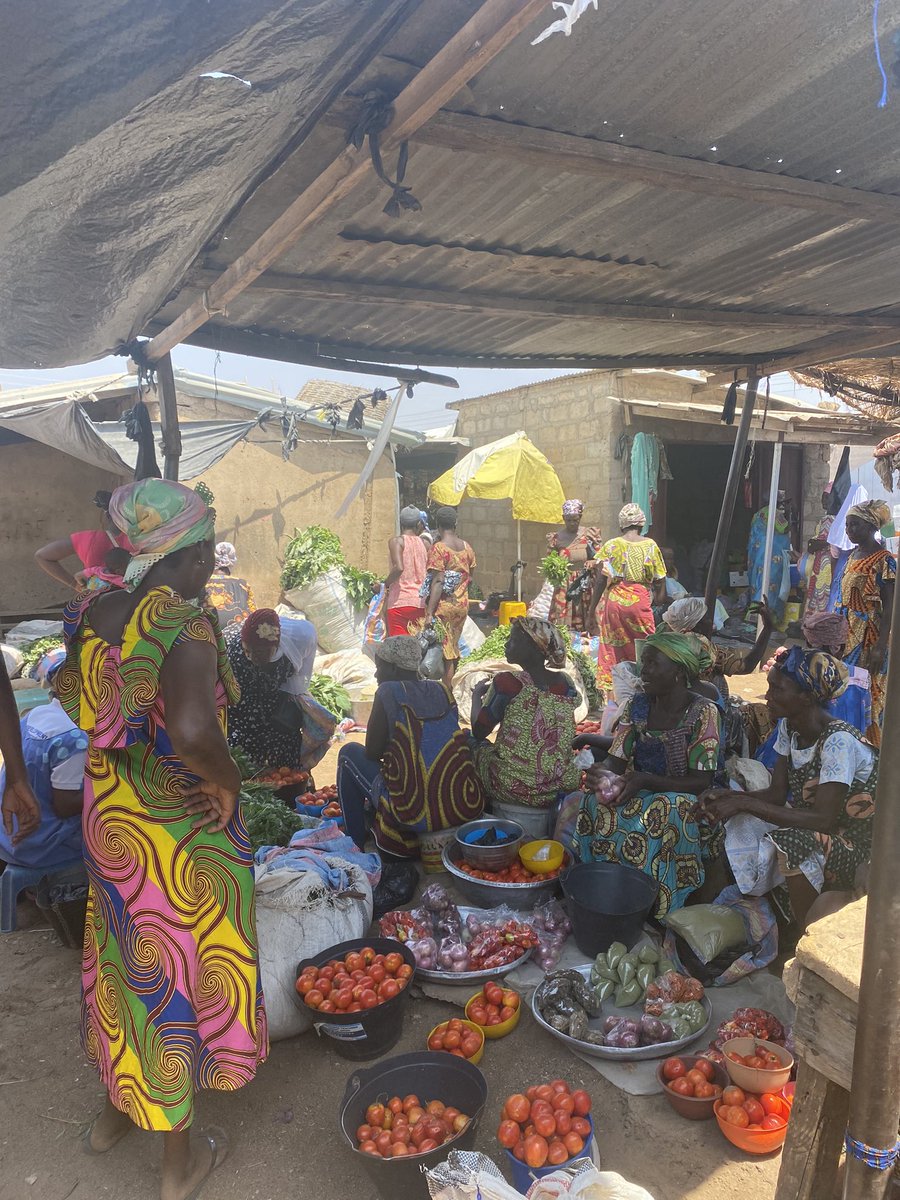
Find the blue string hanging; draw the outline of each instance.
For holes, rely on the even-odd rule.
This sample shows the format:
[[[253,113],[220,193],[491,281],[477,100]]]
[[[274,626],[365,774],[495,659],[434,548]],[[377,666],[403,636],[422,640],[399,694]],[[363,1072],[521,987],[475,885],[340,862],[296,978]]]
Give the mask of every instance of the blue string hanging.
[[[888,79],[881,57],[878,27],[878,19],[880,0],[874,0],[873,13],[873,34],[876,63],[881,76],[883,85],[881,95],[877,104],[877,108],[885,108],[888,100]]]

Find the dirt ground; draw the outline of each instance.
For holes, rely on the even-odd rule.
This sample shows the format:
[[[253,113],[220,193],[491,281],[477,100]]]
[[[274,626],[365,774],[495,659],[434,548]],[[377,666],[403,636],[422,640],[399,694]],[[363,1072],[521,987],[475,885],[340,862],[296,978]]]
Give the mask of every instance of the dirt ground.
[[[158,1194],[159,1137],[135,1132],[104,1157],[84,1155],[79,1137],[103,1101],[98,1079],[85,1062],[78,1042],[79,956],[59,945],[36,909],[25,899],[20,903],[18,932],[0,937],[0,1200],[153,1200]],[[488,1046],[481,1067],[490,1085],[488,1103],[478,1131],[477,1148],[496,1157],[495,1129],[504,1096],[557,1075],[587,1089],[593,1097],[599,1151],[604,1166],[647,1188],[656,1200],[772,1200],[781,1155],[754,1160],[727,1144],[714,1122],[692,1123],[677,1117],[662,1096],[633,1097],[621,1092],[536,1026],[526,1011],[515,1033]],[[328,1195],[329,1200],[374,1200],[375,1189],[340,1134],[338,1119],[342,1096],[353,1066],[312,1033],[272,1045],[269,1060],[249,1087],[234,1095],[205,1093],[198,1099],[198,1122],[222,1126],[232,1139],[229,1157],[203,1190],[203,1200],[280,1200]],[[394,1053],[424,1048],[428,1030],[458,1009],[422,996],[408,1006],[403,1035]],[[334,780],[334,750],[316,771],[319,786]]]

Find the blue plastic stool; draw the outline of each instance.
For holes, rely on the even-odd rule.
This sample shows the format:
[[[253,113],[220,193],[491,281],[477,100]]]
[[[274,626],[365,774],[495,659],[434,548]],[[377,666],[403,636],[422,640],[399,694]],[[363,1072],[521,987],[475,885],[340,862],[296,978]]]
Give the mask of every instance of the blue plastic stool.
[[[37,887],[45,878],[70,869],[80,863],[82,859],[75,859],[67,862],[54,864],[48,868],[28,868],[8,864],[0,877],[0,933],[14,932],[17,927],[17,901],[20,893],[30,887]]]

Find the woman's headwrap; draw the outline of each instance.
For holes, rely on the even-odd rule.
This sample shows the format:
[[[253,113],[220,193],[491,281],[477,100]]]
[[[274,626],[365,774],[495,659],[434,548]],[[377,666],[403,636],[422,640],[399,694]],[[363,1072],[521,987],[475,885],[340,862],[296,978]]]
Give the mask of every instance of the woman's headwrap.
[[[35,679],[42,687],[49,689],[57,672],[66,660],[67,654],[65,647],[59,646],[47,652],[41,659],[35,672]]]
[[[423,510],[419,510],[419,518],[424,527],[424,531],[430,531],[429,519],[427,511]]]
[[[673,631],[679,633],[692,632],[707,614],[707,603],[700,597],[686,597],[675,601],[664,611],[663,622]]]
[[[560,669],[564,667],[566,659],[566,645],[558,629],[550,622],[541,618],[529,617],[519,617],[512,620],[511,624],[520,627],[537,647],[542,651],[547,666],[556,669]]]
[[[809,646],[814,649],[822,649],[829,652],[838,651],[845,645],[849,637],[849,625],[846,617],[837,613],[823,612],[817,612],[805,615],[801,623],[801,629]]]
[[[852,506],[847,513],[847,518],[855,517],[873,526],[876,530],[880,530],[891,519],[891,511],[888,505],[882,501],[871,500]]]
[[[634,503],[628,503],[621,508],[618,517],[619,529],[624,530],[636,526],[642,529],[647,522],[645,514],[638,504]]]
[[[844,663],[830,654],[817,650],[807,650],[796,645],[775,663],[776,668],[781,671],[804,691],[811,692],[822,706],[842,694],[848,686],[849,673]]]
[[[224,568],[230,569],[236,566],[237,562],[237,556],[236,549],[232,543],[223,541],[216,544],[215,551],[215,567],[220,570]]]
[[[124,576],[125,587],[132,589],[138,585],[153,565],[174,552],[210,539],[214,533],[215,513],[197,492],[177,482],[152,477],[118,488],[110,499],[109,514],[115,525],[126,534],[135,551]]]
[[[564,502],[562,508],[563,517],[575,516],[580,517],[584,511],[584,503],[578,499],[572,499]]]
[[[423,654],[421,644],[417,638],[409,635],[396,635],[387,638],[380,642],[373,643],[372,648],[374,654],[377,659],[395,666],[399,669],[414,673],[418,671],[422,661]]]
[[[690,682],[709,671],[713,664],[708,648],[708,642],[694,634],[661,631],[650,635],[643,643],[643,647],[653,647],[677,664],[684,668]]]
[[[257,609],[248,616],[241,627],[241,641],[244,647],[249,650],[260,649],[279,645],[281,636],[281,629],[279,615],[272,609]]]

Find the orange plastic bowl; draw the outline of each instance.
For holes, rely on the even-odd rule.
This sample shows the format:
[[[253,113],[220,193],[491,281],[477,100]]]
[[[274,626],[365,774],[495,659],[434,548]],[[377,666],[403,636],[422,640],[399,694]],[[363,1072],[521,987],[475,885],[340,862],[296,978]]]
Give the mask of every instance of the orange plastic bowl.
[[[713,1110],[719,1127],[726,1139],[738,1148],[748,1153],[760,1155],[768,1154],[780,1149],[785,1141],[791,1109],[790,1105],[782,1097],[778,1097],[781,1111],[773,1115],[783,1116],[785,1123],[783,1128],[774,1130],[755,1130],[734,1125],[724,1120],[720,1114],[722,1102],[717,1100]]]
[[[468,1022],[483,1033],[486,1039],[499,1039],[512,1032],[518,1025],[522,1010],[521,995],[519,1005],[512,1017],[495,1025],[489,1026],[481,1026],[471,1021],[470,1010],[478,999],[483,997],[483,991],[479,991],[467,1000],[464,1011]],[[505,988],[503,990],[515,990]]]

